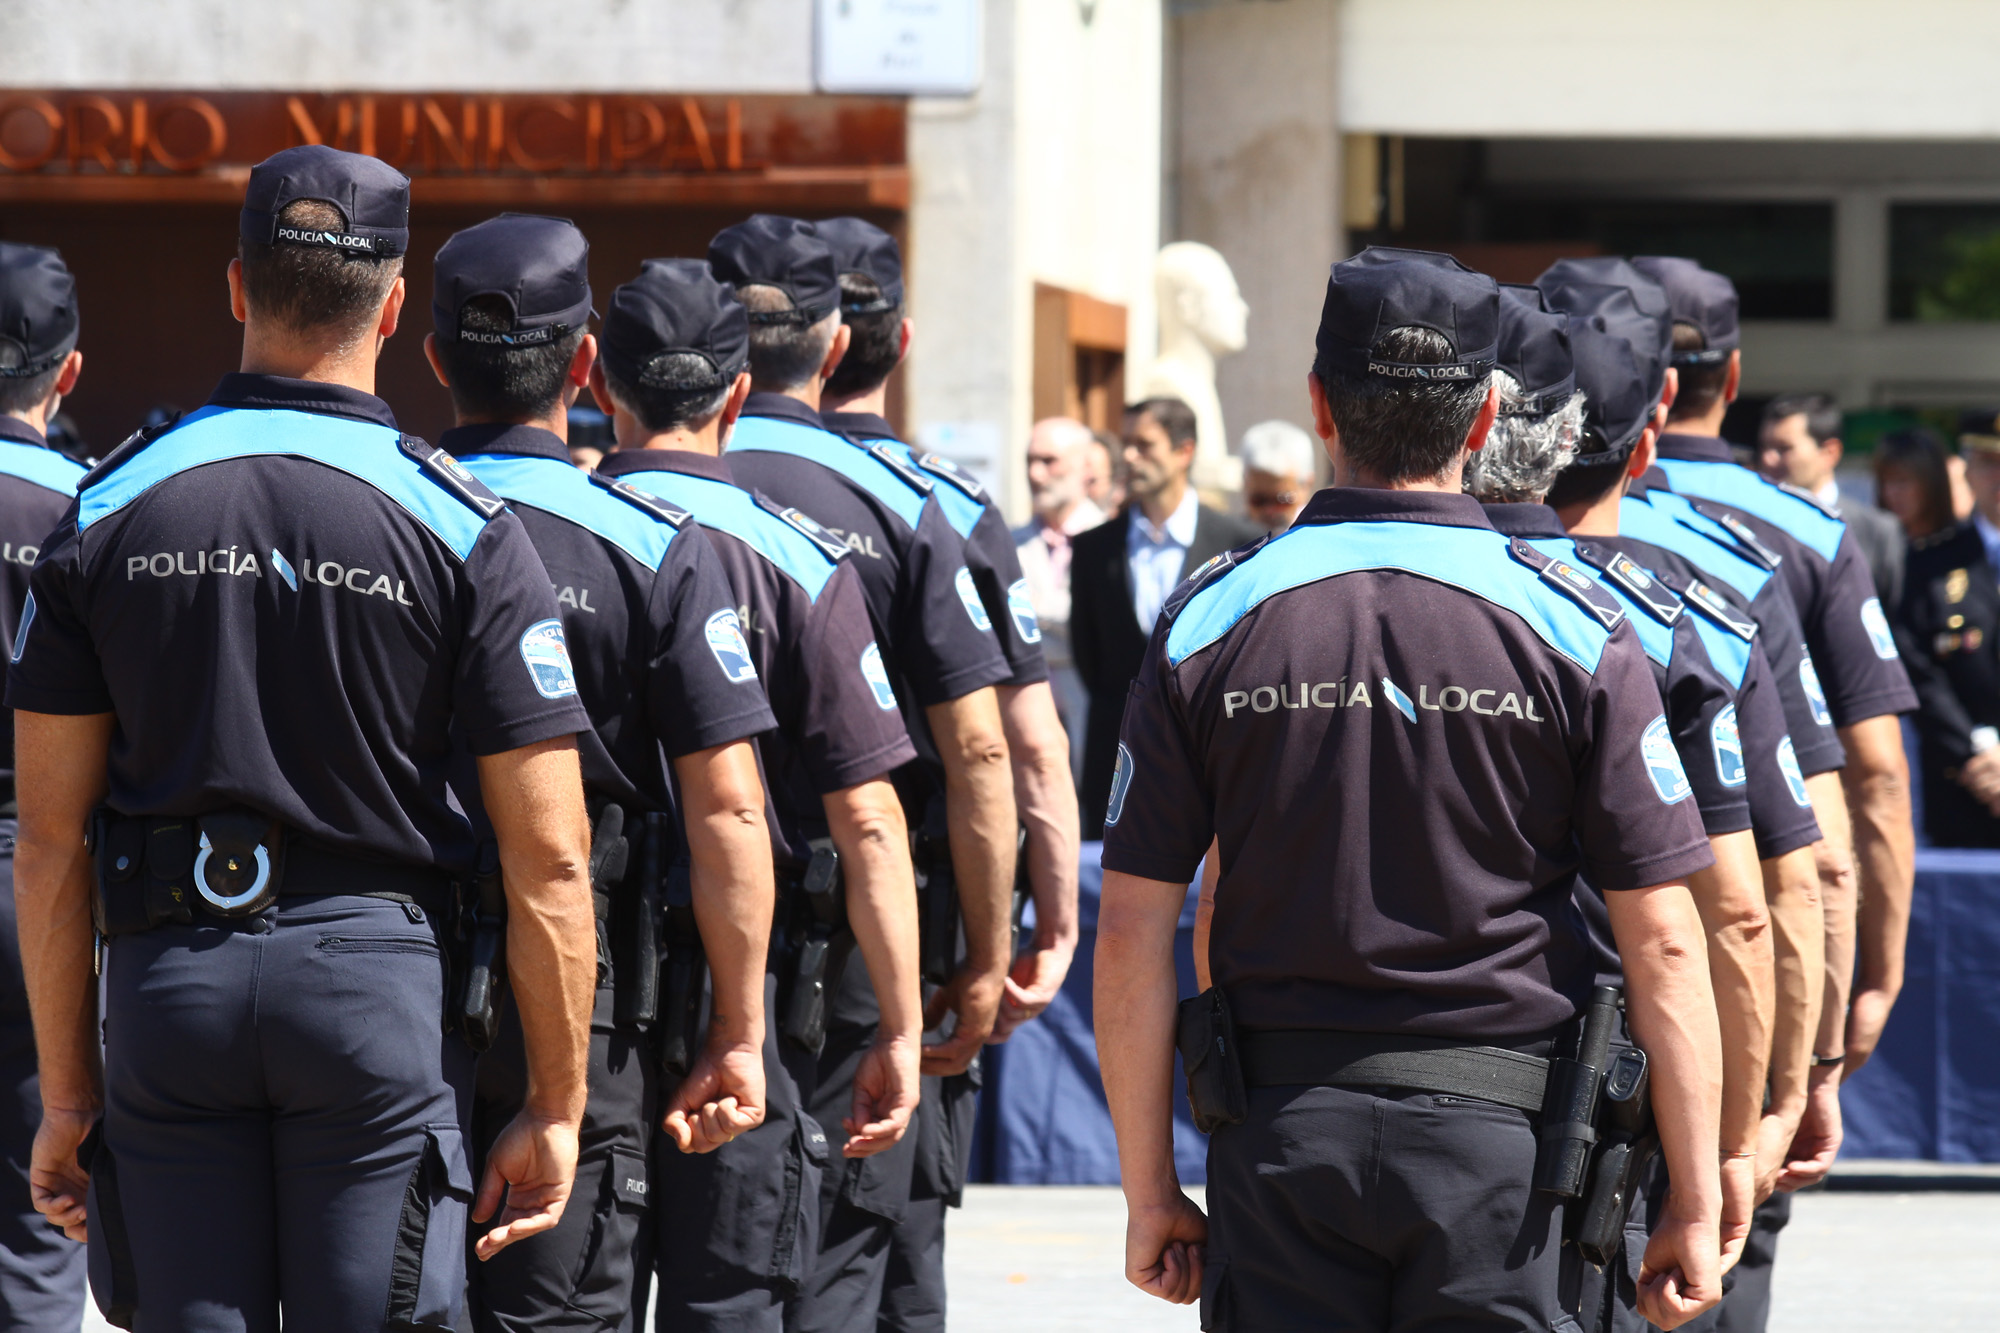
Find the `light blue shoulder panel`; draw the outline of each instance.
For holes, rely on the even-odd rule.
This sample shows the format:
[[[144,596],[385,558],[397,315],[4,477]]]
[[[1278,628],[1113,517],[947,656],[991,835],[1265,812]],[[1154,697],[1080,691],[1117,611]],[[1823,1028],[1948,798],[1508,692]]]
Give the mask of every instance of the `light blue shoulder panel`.
[[[827,554],[791,525],[758,504],[750,494],[739,487],[718,480],[662,470],[643,470],[620,475],[621,481],[690,513],[698,523],[739,539],[802,586],[809,599],[816,601],[837,566]]]
[[[1406,572],[1466,591],[1519,616],[1553,649],[1594,674],[1609,632],[1578,603],[1553,587],[1508,552],[1508,539],[1489,530],[1390,522],[1349,522],[1298,526],[1268,542],[1213,583],[1194,594],[1172,625],[1167,643],[1169,661],[1175,665],[1226,635],[1245,615],[1270,597],[1343,574],[1376,570]]]
[[[1614,580],[1598,577],[1595,582],[1625,609],[1627,619],[1631,622],[1648,656],[1663,667],[1671,663],[1673,648],[1673,632],[1671,627],[1662,623],[1647,609],[1626,593]],[[1576,551],[1574,541],[1568,537],[1526,539],[1529,545],[1554,558],[1566,561],[1589,570],[1589,566]]]
[[[506,501],[544,511],[584,529],[620,548],[650,569],[657,570],[664,559],[676,529],[592,483],[580,469],[553,459],[506,454],[465,456],[458,461],[481,482]]]
[[[1652,489],[1643,500],[1629,496],[1620,503],[1620,532],[1678,553],[1705,572],[1741,593],[1746,599],[1756,597],[1773,572],[1743,557],[1726,531],[1693,509],[1685,497]]]
[[[1847,529],[1845,523],[1812,503],[1791,494],[1748,469],[1730,462],[1660,459],[1657,464],[1666,474],[1675,493],[1709,499],[1773,524],[1801,542],[1831,562]]]
[[[1715,669],[1732,688],[1741,689],[1747,674],[1753,643],[1710,619],[1706,613],[1695,607],[1690,607],[1690,613],[1697,634]]]
[[[417,461],[401,449],[397,430],[352,419],[302,411],[206,407],[188,415],[172,429],[81,494],[79,530],[123,508],[156,485],[186,471],[215,462],[254,456],[286,456],[306,459],[353,476],[390,498],[433,532],[461,561],[469,554],[488,520],[425,475]]]
[[[0,474],[9,475],[67,496],[75,494],[77,484],[87,471],[82,465],[51,449],[13,440],[0,440]]]
[[[968,538],[984,513],[984,505],[955,485],[947,483],[934,486],[931,495],[940,508],[950,526],[962,538]],[[915,451],[909,445],[897,440],[885,438],[871,441],[889,450],[914,468],[918,467]]]
[[[812,460],[849,479],[890,508],[913,530],[917,527],[927,496],[916,490],[863,448],[829,432],[778,419],[748,416],[739,418],[730,437],[729,452],[761,451],[785,453]]]

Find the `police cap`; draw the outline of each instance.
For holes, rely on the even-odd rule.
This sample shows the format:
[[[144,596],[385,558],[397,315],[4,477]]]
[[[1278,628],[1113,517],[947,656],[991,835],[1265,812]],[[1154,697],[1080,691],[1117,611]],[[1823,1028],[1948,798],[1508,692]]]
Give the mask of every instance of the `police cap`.
[[[864,315],[884,313],[896,309],[904,300],[903,268],[899,248],[893,236],[878,226],[859,218],[841,217],[813,223],[817,234],[833,252],[837,275],[859,274],[872,280],[881,292],[880,298],[856,303],[843,295],[841,307],[844,315]]]
[[[1450,255],[1372,246],[1359,255],[1332,266],[1316,340],[1318,359],[1316,367],[1350,376],[1379,376],[1395,380],[1472,382],[1483,378],[1494,368],[1498,338],[1500,293],[1494,279],[1466,268]],[[1430,329],[1449,341],[1453,356],[1439,364],[1414,364],[1388,361],[1371,356],[1371,347],[1391,329],[1411,326]]]
[[[1647,314],[1639,302],[1640,293],[1628,287],[1575,280],[1541,288],[1554,309],[1593,322],[1597,327],[1629,341],[1643,382],[1657,401],[1663,392],[1671,354],[1671,321],[1665,317],[1664,296],[1655,286],[1651,292],[1661,298],[1658,314]]]
[[[717,280],[706,261],[693,258],[645,260],[639,276],[615,290],[603,322],[602,353],[608,369],[622,382],[665,389],[693,391],[725,388],[748,367],[748,315],[730,287]],[[707,362],[708,373],[690,373],[686,362],[670,365],[670,358],[690,356]]]
[[[36,377],[58,365],[78,343],[79,321],[74,280],[56,250],[0,241],[0,377],[15,379]]]
[[[302,145],[273,154],[251,170],[238,232],[245,243],[256,245],[290,244],[326,247],[381,258],[400,256],[408,249],[409,179],[379,159],[319,145]],[[278,216],[288,205],[301,200],[324,202],[339,211],[344,222],[342,231],[313,231],[280,226]]]
[[[2000,412],[1987,408],[1962,413],[1959,421],[1957,439],[1962,449],[1991,454],[2000,454]]]
[[[1521,386],[1522,402],[1503,411],[1510,415],[1541,417],[1561,407],[1575,390],[1576,378],[1566,316],[1548,311],[1539,289],[1525,285],[1501,284],[1497,365]]]
[[[460,341],[506,348],[529,347],[558,342],[585,324],[593,312],[588,273],[589,244],[581,231],[565,219],[507,212],[452,235],[435,256],[433,314],[436,333],[441,342]],[[467,302],[479,296],[499,296],[507,302],[512,318],[506,330],[477,330],[464,327],[461,316]]]
[[[1590,448],[1580,450],[1572,466],[1591,466],[1623,460],[1652,418],[1658,395],[1649,391],[1637,351],[1627,339],[1606,330],[1596,318],[1569,316],[1568,330],[1575,371],[1575,387],[1585,395],[1584,428]]]
[[[1643,357],[1649,337],[1657,343],[1662,362],[1671,354],[1673,314],[1666,292],[1651,278],[1640,272],[1628,261],[1615,255],[1560,259],[1538,278],[1535,285],[1544,292],[1551,308],[1571,313],[1591,314],[1603,297],[1593,289],[1605,287],[1622,288],[1630,293],[1632,306],[1644,322],[1613,332],[1623,332]]]
[[[1687,258],[1659,256],[1637,256],[1630,261],[1635,270],[1657,283],[1666,293],[1673,323],[1688,325],[1700,332],[1705,342],[1702,348],[1674,352],[1674,365],[1715,365],[1727,361],[1729,353],[1740,346],[1739,296],[1731,280]]]
[[[751,323],[812,325],[836,310],[840,298],[834,254],[812,223],[777,215],[757,214],[718,233],[709,243],[708,262],[716,278],[737,288],[753,285],[775,287],[790,296],[792,309],[749,313]]]

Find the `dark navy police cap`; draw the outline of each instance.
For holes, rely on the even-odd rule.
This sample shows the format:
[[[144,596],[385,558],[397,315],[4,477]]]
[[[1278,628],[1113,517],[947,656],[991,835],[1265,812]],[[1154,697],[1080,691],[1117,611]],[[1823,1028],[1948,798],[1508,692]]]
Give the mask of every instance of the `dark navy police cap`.
[[[1959,422],[1957,438],[1961,448],[1983,453],[2000,453],[2000,412],[1988,408],[1962,412]]]
[[[1546,295],[1551,308],[1570,313],[1591,313],[1595,305],[1602,301],[1602,293],[1594,289],[1609,287],[1624,288],[1630,295],[1633,309],[1651,330],[1642,334],[1639,324],[1622,331],[1643,355],[1649,338],[1656,343],[1663,359],[1671,354],[1673,317],[1667,294],[1653,279],[1640,272],[1627,260],[1614,256],[1559,259],[1537,279],[1536,286]]]
[[[725,388],[748,368],[748,316],[729,285],[717,280],[709,263],[696,258],[647,259],[638,277],[616,288],[603,321],[602,352],[608,369],[623,383],[668,389],[694,391]],[[668,371],[663,362],[684,353],[707,361],[709,374],[690,376],[681,366]]]
[[[1543,291],[1555,309],[1592,322],[1598,327],[1630,342],[1640,376],[1656,402],[1665,389],[1665,378],[1671,355],[1671,323],[1665,316],[1664,295],[1654,286],[1651,293],[1660,297],[1661,307],[1657,314],[1647,314],[1639,304],[1640,293],[1629,287],[1569,279]]]
[[[252,169],[240,220],[240,237],[247,243],[258,245],[289,244],[320,246],[382,258],[400,256],[408,249],[409,179],[379,159],[319,145],[303,145],[276,153]],[[341,212],[343,231],[311,231],[279,226],[278,215],[290,204],[303,200],[323,201]]]
[[[1500,409],[1507,415],[1542,417],[1561,407],[1575,390],[1576,380],[1566,316],[1547,311],[1538,288],[1502,283],[1503,298],[1499,304],[1499,330],[1496,368],[1505,372],[1521,386],[1523,400],[1515,406]]]
[[[832,249],[818,234],[814,224],[797,219],[769,214],[757,214],[718,233],[709,244],[708,261],[716,278],[737,288],[750,285],[772,286],[783,291],[791,298],[792,310],[750,313],[751,323],[813,325],[839,307],[838,271]]]
[[[1570,315],[1568,328],[1574,363],[1576,389],[1585,394],[1584,425],[1587,436],[1594,437],[1600,448],[1587,453],[1580,451],[1572,466],[1594,466],[1624,459],[1652,418],[1659,394],[1648,389],[1639,353],[1627,339],[1605,329],[1599,319]]]
[[[1673,323],[1689,325],[1701,333],[1705,342],[1701,350],[1679,351],[1672,354],[1675,365],[1721,364],[1740,345],[1739,296],[1731,280],[1685,257],[1639,256],[1630,261],[1635,269],[1658,284],[1666,294]]]
[[[899,248],[893,236],[878,226],[859,218],[841,217],[813,223],[817,235],[832,249],[837,275],[859,274],[872,280],[882,292],[879,299],[857,303],[842,295],[843,314],[862,315],[883,313],[896,309],[904,300],[903,268]]]
[[[1492,278],[1472,271],[1450,256],[1431,252],[1371,246],[1360,254],[1332,266],[1316,340],[1319,362],[1332,370],[1353,376],[1369,375],[1409,381],[1473,381],[1484,378],[1494,367],[1498,341],[1499,289]],[[1384,333],[1405,326],[1425,327],[1443,336],[1452,345],[1453,357],[1439,364],[1410,364],[1377,359],[1369,351]]]
[[[0,241],[0,378],[19,379],[39,376],[59,364],[76,345],[80,327],[74,280],[56,249]]]
[[[531,347],[560,341],[585,324],[593,313],[588,273],[589,244],[581,231],[565,219],[507,212],[454,234],[435,255],[433,313],[436,335],[443,342],[459,341],[502,347]],[[472,330],[462,327],[462,309],[471,298],[492,295],[504,297],[512,311],[512,321],[505,331]]]

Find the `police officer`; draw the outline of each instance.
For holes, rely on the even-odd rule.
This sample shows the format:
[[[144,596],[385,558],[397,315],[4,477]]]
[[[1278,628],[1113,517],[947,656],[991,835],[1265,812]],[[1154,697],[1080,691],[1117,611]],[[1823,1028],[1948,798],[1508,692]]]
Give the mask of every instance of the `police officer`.
[[[1665,961],[1699,946],[1700,922],[1682,881],[1712,864],[1639,642],[1614,601],[1527,544],[1493,532],[1476,500],[1458,493],[1466,450],[1483,444],[1496,410],[1490,387],[1500,295],[1492,282],[1440,256],[1333,267],[1309,386],[1316,425],[1334,460],[1335,478],[1287,533],[1205,566],[1168,601],[1129,704],[1109,811],[1098,959],[1098,1044],[1128,1198],[1127,1277],[1151,1293],[1182,1303],[1201,1295],[1207,1327],[1405,1327],[1427,1322],[1562,1328],[1560,1218],[1551,1193],[1531,1191],[1550,1040],[1575,1017],[1592,978],[1565,904],[1579,872],[1604,893],[1626,971],[1629,1025],[1651,1058],[1654,1103],[1677,1190],[1647,1249],[1639,1283],[1646,1314],[1671,1329],[1718,1298],[1717,1027],[1706,975]],[[1187,882],[1214,837],[1221,857],[1211,958],[1215,982],[1181,1032],[1217,1128],[1210,1142],[1209,1221],[1179,1192],[1172,1161],[1168,1091],[1174,1045],[1172,941]]]
[[[0,625],[10,646],[17,637],[31,569],[45,538],[55,528],[86,469],[50,448],[44,434],[62,399],[73,392],[82,371],[75,283],[56,251],[0,241],[0,557]],[[0,1212],[0,1330],[37,1331],[79,1327],[85,1286],[84,1252],[50,1228],[33,1206],[29,1185],[30,1150],[42,1115],[33,1032],[15,927],[12,864],[16,830],[11,713],[0,714],[0,889],[0,1074],[10,1095],[0,1127],[9,1197]]]
[[[1010,675],[957,534],[933,498],[936,478],[882,445],[867,446],[826,430],[817,413],[824,385],[846,352],[851,334],[841,323],[838,272],[831,250],[807,222],[758,214],[713,238],[708,257],[717,277],[735,287],[749,313],[752,388],[727,450],[734,477],[780,503],[811,513],[853,551],[889,675],[920,758],[895,773],[896,786],[917,839],[925,980],[938,985],[925,1014],[927,1030],[954,1016],[950,1034],[924,1051],[925,1075],[965,1074],[994,1027],[1011,957],[1010,915],[1018,828],[1006,740],[993,687]],[[890,1231],[908,1212],[919,1145],[913,1134],[891,1151],[853,1163],[826,1179],[820,1261],[790,1319],[803,1330],[873,1328],[886,1279]],[[812,1110],[831,1136],[848,1109],[854,1066],[874,1041],[876,1018],[863,967],[849,966],[835,1004]],[[961,1161],[961,1146],[952,1140],[924,1158],[932,1163]],[[941,1126],[950,1134],[970,1130],[961,1117]],[[962,922],[963,952],[953,949]]]
[[[592,1021],[590,1084],[575,1202],[553,1234],[480,1267],[470,1293],[481,1330],[615,1327],[643,1308],[655,1213],[649,1175],[659,1061],[642,1033],[659,1011],[655,934],[682,879],[711,981],[713,1019],[707,1031],[676,1029],[691,1045],[663,1109],[666,1134],[681,1151],[703,1152],[757,1126],[764,1112],[764,966],[774,888],[754,738],[775,725],[724,570],[702,531],[681,511],[571,465],[566,444],[567,411],[588,380],[594,360],[587,241],[565,220],[508,214],[455,234],[437,254],[430,357],[439,379],[449,386],[458,424],[440,440],[467,471],[512,505],[549,570],[593,728],[583,738],[583,785],[593,820],[601,968]],[[480,1144],[515,1112],[527,1089],[512,1026],[480,1063]],[[693,989],[666,1024],[685,1024],[701,996]]]
[[[570,1193],[582,1106],[593,949],[575,733],[588,729],[546,574],[514,515],[438,451],[402,433],[373,389],[375,358],[403,309],[409,182],[380,161],[312,145],[279,153],[252,170],[229,278],[233,311],[245,324],[243,372],[226,376],[205,407],[163,432],[135,436],[88,475],[38,561],[10,672],[22,800],[18,900],[46,1111],[32,1165],[37,1207],[89,1247],[93,1288],[109,1319],[143,1329],[354,1329],[453,1326],[462,1301],[468,1216],[497,1219],[477,1248],[482,1259],[557,1223]],[[522,1013],[529,1089],[522,1112],[497,1138],[475,1195],[465,1147],[472,1053],[444,1024],[453,881],[475,868],[471,829],[445,802],[452,727],[476,758],[509,904],[506,972]],[[104,1070],[99,1082],[91,913],[103,938]]]
[[[999,1041],[1046,1008],[1062,985],[1077,941],[1076,888],[1080,833],[1077,794],[1069,765],[1068,738],[1055,705],[1035,614],[1010,531],[993,498],[978,481],[943,456],[902,444],[885,416],[888,378],[907,353],[914,327],[904,313],[902,257],[893,236],[860,218],[835,218],[814,223],[816,234],[832,248],[839,272],[843,327],[851,331],[850,345],[826,386],[821,415],[828,428],[864,443],[880,445],[934,477],[932,497],[965,542],[966,563],[1012,672],[996,689],[1015,779],[1015,799],[1025,831],[1022,867],[1035,904],[1035,935],[1014,963],[993,1038]],[[976,1088],[968,1075],[930,1081],[920,1112],[919,1164],[911,1206],[892,1241],[889,1277],[883,1300],[883,1325],[895,1329],[942,1328],[945,1314],[944,1207],[958,1205],[969,1168]],[[939,1156],[948,1143],[958,1148],[956,1161]]]
[[[720,554],[780,726],[758,739],[772,807],[781,896],[767,987],[779,1015],[764,1046],[771,1105],[766,1121],[729,1152],[699,1159],[664,1154],[655,1169],[662,1199],[670,1201],[657,1248],[661,1329],[781,1329],[786,1301],[798,1294],[817,1257],[821,1184],[829,1156],[827,1134],[805,1108],[826,1030],[828,990],[857,941],[885,1021],[860,1062],[843,1128],[842,1160],[858,1160],[889,1150],[904,1134],[918,1098],[918,1052],[922,1030],[916,901],[906,822],[888,773],[914,757],[847,548],[808,516],[736,486],[720,447],[749,393],[747,315],[700,259],[653,260],[616,292],[606,317],[604,354],[592,376],[593,395],[610,409],[619,446],[599,471],[693,514]]]

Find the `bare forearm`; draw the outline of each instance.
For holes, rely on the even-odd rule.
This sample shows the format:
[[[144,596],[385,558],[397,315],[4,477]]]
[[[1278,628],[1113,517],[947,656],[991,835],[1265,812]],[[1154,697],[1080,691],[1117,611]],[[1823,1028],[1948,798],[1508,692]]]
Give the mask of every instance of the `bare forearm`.
[[[1718,1017],[1723,1065],[1722,1102],[1720,1128],[1722,1150],[1730,1152],[1754,1151],[1762,1115],[1775,1003],[1773,946],[1753,835],[1747,831],[1710,838],[1717,863],[1691,877],[1689,885],[1707,937],[1709,971]]]
[[[1825,926],[1824,977],[1821,1014],[1815,1040],[1819,1053],[1829,1055],[1844,1049],[1846,1020],[1852,984],[1855,947],[1855,921],[1858,892],[1852,857],[1851,831],[1843,787],[1837,771],[1808,777],[1807,785],[1823,837],[1816,850],[1821,883],[1822,908]]]
[[[1824,994],[1825,919],[1812,851],[1808,846],[1764,863],[1764,878],[1772,926],[1776,998],[1769,1078],[1773,1114],[1783,1117],[1794,1129],[1805,1108],[1806,1087]]]
[[[831,833],[842,862],[849,923],[865,961],[881,1014],[881,1034],[915,1042],[922,1038],[919,923],[907,827],[899,799],[887,780],[874,780],[823,797]]]
[[[1180,1194],[1172,1143],[1172,1086],[1176,989],[1172,944],[1183,888],[1112,872],[1105,877],[1095,960],[1095,1030],[1102,1077],[1118,1145],[1121,1181],[1127,1201],[1134,1209],[1161,1205]]]
[[[1900,991],[1904,968],[1904,952],[1914,875],[1914,834],[1907,767],[1897,718],[1887,717],[1860,723],[1845,736],[1855,760],[1842,772],[1852,824],[1851,835],[1859,889],[1855,988],[1895,994]],[[1866,731],[1866,742],[1851,734]]]
[[[1027,834],[1028,874],[1036,916],[1035,944],[1040,948],[1074,947],[1079,933],[1077,904],[1080,828],[1078,799],[1071,772],[1068,737],[1055,707],[1052,689],[1045,682],[1023,687],[1001,687],[999,693],[1002,718],[1011,761],[1018,817]]]
[[[1721,1203],[1717,1152],[1721,1078],[1720,1036],[1699,916],[1685,888],[1671,885],[1606,895],[1626,978],[1628,1024],[1651,1064],[1654,1111],[1673,1187],[1683,1206],[1714,1216]]]
[[[775,908],[775,880],[761,784],[749,744],[739,742],[677,759],[691,863],[692,904],[711,978],[711,1043],[760,1049],[765,1035],[764,973]]]
[[[1205,992],[1213,985],[1209,954],[1216,888],[1219,882],[1219,841],[1213,841],[1202,865],[1192,943],[1194,966],[1198,989]]]
[[[1011,911],[1018,825],[1009,756],[993,690],[986,689],[928,710],[946,774],[946,803],[951,854],[970,969],[996,976],[1005,972],[1011,959]]]

